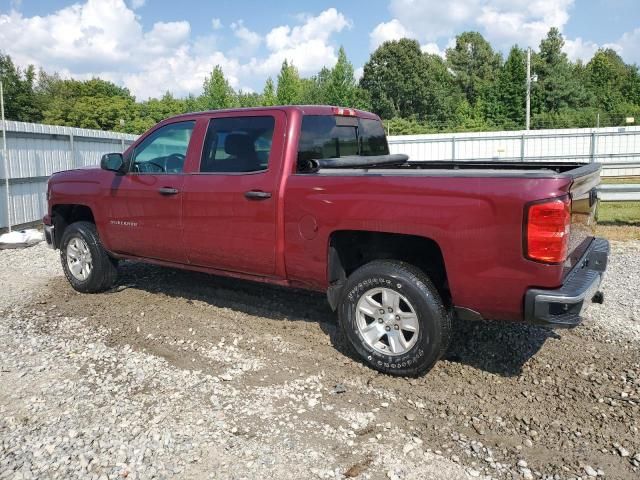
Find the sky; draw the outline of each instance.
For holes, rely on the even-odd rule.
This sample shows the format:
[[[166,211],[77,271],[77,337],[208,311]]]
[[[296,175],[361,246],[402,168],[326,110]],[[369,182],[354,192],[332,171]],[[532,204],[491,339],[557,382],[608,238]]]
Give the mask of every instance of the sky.
[[[220,65],[234,88],[260,92],[267,77],[275,78],[284,59],[292,61],[304,77],[335,64],[339,47],[343,45],[359,76],[372,51],[384,41],[407,37],[416,39],[425,52],[442,55],[455,41],[455,35],[468,30],[479,31],[497,49],[505,53],[515,44],[536,48],[551,26],[557,26],[565,36],[565,50],[571,59],[589,60],[597,48],[613,48],[629,63],[640,64],[640,0],[354,0],[338,2],[315,0],[177,0],[0,0],[0,53],[9,54],[20,67],[32,64],[65,77],[85,79],[97,76],[127,87],[140,100],[160,96],[168,90],[178,96],[201,93],[204,78],[216,64]]]

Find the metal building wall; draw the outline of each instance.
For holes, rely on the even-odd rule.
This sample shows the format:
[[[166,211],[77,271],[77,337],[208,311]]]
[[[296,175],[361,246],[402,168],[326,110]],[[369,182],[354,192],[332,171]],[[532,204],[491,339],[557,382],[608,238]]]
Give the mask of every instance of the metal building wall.
[[[12,225],[19,225],[39,220],[46,212],[46,182],[51,173],[74,168],[98,164],[103,153],[122,151],[138,137],[134,135],[94,130],[6,121],[7,139],[7,155],[9,160],[10,182],[10,202],[12,209]],[[0,229],[8,225],[4,179],[6,175],[2,149],[0,147]],[[2,135],[0,128],[0,140]]]

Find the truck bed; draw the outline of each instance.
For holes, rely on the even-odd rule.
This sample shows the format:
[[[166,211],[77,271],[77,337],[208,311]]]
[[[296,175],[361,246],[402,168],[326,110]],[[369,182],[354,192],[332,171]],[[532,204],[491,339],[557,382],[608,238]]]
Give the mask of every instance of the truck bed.
[[[465,161],[410,161],[403,165],[391,167],[345,168],[320,168],[316,173],[320,174],[339,175],[371,174],[380,175],[400,175],[472,177],[520,177],[545,178],[576,178],[586,176],[597,172],[600,168],[600,164],[593,163],[589,164],[570,162],[505,162],[497,161],[487,162]]]

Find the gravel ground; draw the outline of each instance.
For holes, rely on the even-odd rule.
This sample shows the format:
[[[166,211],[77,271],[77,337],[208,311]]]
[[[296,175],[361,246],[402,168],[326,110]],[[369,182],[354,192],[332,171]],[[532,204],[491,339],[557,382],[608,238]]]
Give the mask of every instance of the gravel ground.
[[[0,478],[326,478],[417,479],[498,478],[553,479],[601,477],[616,479],[640,479],[640,242],[615,243],[604,288],[605,304],[591,307],[586,324],[576,330],[555,332],[536,327],[493,323],[458,323],[452,345],[444,360],[422,378],[408,380],[377,374],[354,360],[337,332],[335,321],[322,296],[129,262],[121,264],[119,288],[101,295],[82,295],[72,291],[63,276],[56,253],[43,246],[0,253]]]

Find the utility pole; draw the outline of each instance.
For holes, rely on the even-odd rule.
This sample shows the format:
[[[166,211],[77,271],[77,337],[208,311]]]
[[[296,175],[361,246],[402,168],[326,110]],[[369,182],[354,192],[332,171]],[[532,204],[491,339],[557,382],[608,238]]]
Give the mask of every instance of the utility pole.
[[[3,155],[5,175],[5,188],[7,211],[8,232],[12,232],[11,208],[10,204],[9,185],[9,162],[7,154],[7,142],[6,140],[7,136],[4,109],[4,99],[3,84],[0,79],[0,117],[2,122],[3,144]]]
[[[531,49],[530,46],[527,50],[527,55],[526,78],[526,125],[525,129],[528,130],[530,129],[530,101],[531,79]]]

